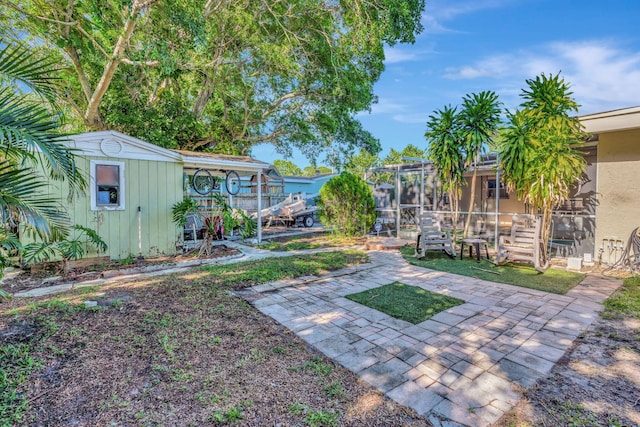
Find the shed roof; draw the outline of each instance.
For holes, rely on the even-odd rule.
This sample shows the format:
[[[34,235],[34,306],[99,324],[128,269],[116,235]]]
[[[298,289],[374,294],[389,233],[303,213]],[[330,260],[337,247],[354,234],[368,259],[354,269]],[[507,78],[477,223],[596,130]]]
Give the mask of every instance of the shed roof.
[[[259,161],[247,156],[238,156],[200,152],[196,152],[184,150],[170,150],[179,154],[182,158],[185,168],[192,168],[197,169],[199,168],[225,170],[234,170],[239,173],[250,174],[256,173],[260,170],[270,169],[270,164],[265,162]]]

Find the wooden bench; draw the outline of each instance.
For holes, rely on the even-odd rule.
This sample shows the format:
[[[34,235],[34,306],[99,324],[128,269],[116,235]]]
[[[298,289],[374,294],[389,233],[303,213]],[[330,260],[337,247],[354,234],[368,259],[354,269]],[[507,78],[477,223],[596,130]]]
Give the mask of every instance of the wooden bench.
[[[537,271],[544,272],[548,267],[548,263],[541,266],[540,251],[540,238],[541,220],[534,215],[518,214],[512,217],[511,233],[507,236],[503,235],[499,236],[498,249],[494,263],[497,265],[510,261],[523,261],[532,263]]]
[[[418,258],[424,258],[426,250],[439,250],[444,252],[451,257],[455,259],[456,253],[449,231],[442,230],[440,221],[436,214],[430,212],[426,212],[418,219],[418,226],[419,232],[416,243],[415,256]]]

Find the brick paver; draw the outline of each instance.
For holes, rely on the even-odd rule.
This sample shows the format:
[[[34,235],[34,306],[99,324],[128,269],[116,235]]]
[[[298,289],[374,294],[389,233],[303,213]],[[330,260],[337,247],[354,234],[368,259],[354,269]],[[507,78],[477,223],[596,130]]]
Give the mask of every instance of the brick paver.
[[[590,275],[566,295],[558,295],[410,266],[396,251],[371,251],[371,264],[354,267],[322,277],[260,285],[243,292],[252,294],[250,300],[258,309],[297,333],[301,338],[358,375],[392,399],[415,410],[437,426],[487,426],[495,422],[518,402],[517,386],[528,387],[548,374],[576,337],[592,323],[606,298],[621,284],[618,280]],[[345,299],[346,295],[377,287],[396,281],[462,299],[466,303],[444,311],[417,326]]]

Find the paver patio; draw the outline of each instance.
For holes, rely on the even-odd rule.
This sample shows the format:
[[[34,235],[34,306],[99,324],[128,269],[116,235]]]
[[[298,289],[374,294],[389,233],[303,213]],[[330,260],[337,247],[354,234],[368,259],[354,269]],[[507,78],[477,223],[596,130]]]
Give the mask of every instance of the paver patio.
[[[549,373],[577,336],[588,327],[597,316],[603,302],[620,284],[618,280],[590,275],[578,286],[564,296],[411,266],[395,251],[370,251],[371,263],[338,271],[322,277],[311,277],[259,285],[239,293],[261,311],[289,328],[307,342],[352,371],[394,400],[415,410],[426,417],[436,426],[487,426],[496,421],[519,400],[518,387],[528,387]],[[425,322],[414,325],[348,300],[345,296],[396,281],[462,299],[466,303],[440,313]]]

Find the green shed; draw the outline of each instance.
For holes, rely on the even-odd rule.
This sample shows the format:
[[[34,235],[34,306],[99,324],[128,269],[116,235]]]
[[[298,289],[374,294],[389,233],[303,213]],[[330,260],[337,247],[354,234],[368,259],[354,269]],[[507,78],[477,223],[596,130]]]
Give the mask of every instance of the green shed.
[[[183,199],[183,162],[180,154],[115,131],[100,131],[71,136],[66,144],[76,150],[76,165],[84,175],[88,184],[87,193],[68,202],[66,189],[52,186],[51,193],[60,195],[60,201],[65,206],[73,224],[78,224],[95,230],[109,246],[106,254],[114,261],[138,256],[153,257],[176,253],[176,243],[181,233],[171,219],[171,206]],[[89,252],[88,256],[97,255]]]

